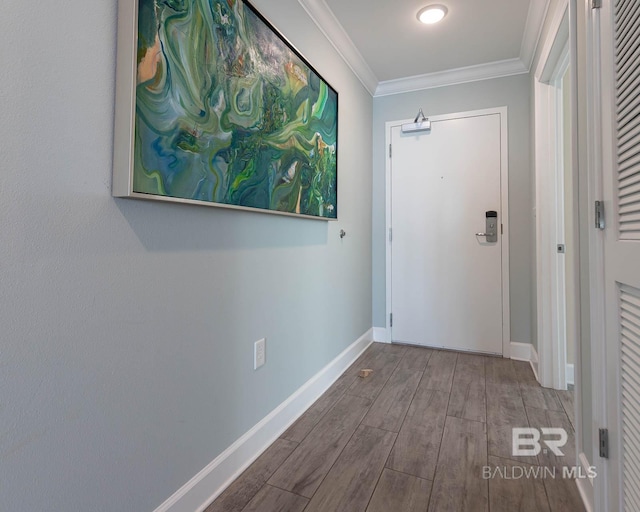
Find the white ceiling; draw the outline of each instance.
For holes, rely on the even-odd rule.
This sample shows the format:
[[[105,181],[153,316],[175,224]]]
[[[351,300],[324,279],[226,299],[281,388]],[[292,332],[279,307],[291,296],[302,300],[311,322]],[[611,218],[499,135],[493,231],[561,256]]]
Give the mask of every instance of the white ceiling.
[[[528,72],[549,0],[298,0],[336,47],[372,94],[381,95],[499,76]],[[445,4],[449,11],[444,20],[436,25],[423,25],[415,18],[419,9],[434,3]]]

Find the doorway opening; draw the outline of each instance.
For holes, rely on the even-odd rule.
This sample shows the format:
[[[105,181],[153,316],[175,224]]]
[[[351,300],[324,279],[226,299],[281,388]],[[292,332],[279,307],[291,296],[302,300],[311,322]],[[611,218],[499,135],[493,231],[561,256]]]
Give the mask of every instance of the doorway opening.
[[[577,197],[573,150],[572,107],[569,24],[568,5],[557,13],[555,29],[556,37],[544,49],[535,77],[534,91],[535,99],[535,126],[536,234],[538,345],[539,363],[537,370],[540,384],[562,391],[575,384],[574,369],[576,364],[578,284],[576,278],[579,265],[577,231],[574,212],[577,205]]]

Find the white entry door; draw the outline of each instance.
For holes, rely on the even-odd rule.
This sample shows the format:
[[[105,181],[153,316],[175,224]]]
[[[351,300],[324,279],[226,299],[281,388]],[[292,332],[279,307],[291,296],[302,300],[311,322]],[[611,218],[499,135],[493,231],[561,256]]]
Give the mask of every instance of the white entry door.
[[[507,288],[503,278],[503,238],[502,231],[504,207],[501,187],[506,187],[506,167],[504,145],[506,138],[506,108],[492,113],[483,112],[433,117],[431,132],[403,133],[400,123],[389,126],[391,143],[390,178],[391,337],[392,341],[461,350],[498,354],[503,354],[504,293]],[[492,241],[482,234],[488,232],[487,216],[497,233],[497,239]]]

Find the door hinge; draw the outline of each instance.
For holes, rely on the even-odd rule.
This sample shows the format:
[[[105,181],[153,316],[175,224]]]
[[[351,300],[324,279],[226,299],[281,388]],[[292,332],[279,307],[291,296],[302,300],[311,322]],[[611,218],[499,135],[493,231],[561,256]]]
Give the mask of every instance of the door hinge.
[[[591,0],[591,8],[594,9],[600,9],[602,6],[602,0]]]
[[[604,428],[599,430],[599,454],[601,458],[609,459],[609,448],[608,429]]]
[[[393,327],[393,315],[391,312],[390,317],[390,327]]]
[[[389,158],[393,157],[392,156],[392,144],[389,144]]]
[[[504,233],[504,227],[502,223],[501,224],[501,235],[505,234]]]
[[[603,201],[595,201],[595,226],[597,229],[604,230],[605,228],[605,209]]]
[[[389,242],[392,242],[392,228],[389,228]]]

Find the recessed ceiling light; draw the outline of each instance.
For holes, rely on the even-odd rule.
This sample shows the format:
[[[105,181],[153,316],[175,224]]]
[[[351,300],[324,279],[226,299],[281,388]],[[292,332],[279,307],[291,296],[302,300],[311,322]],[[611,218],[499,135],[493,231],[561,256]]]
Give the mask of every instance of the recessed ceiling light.
[[[447,14],[448,10],[445,6],[441,5],[430,5],[423,8],[417,13],[418,20],[425,24],[433,24],[438,22],[442,20]]]

